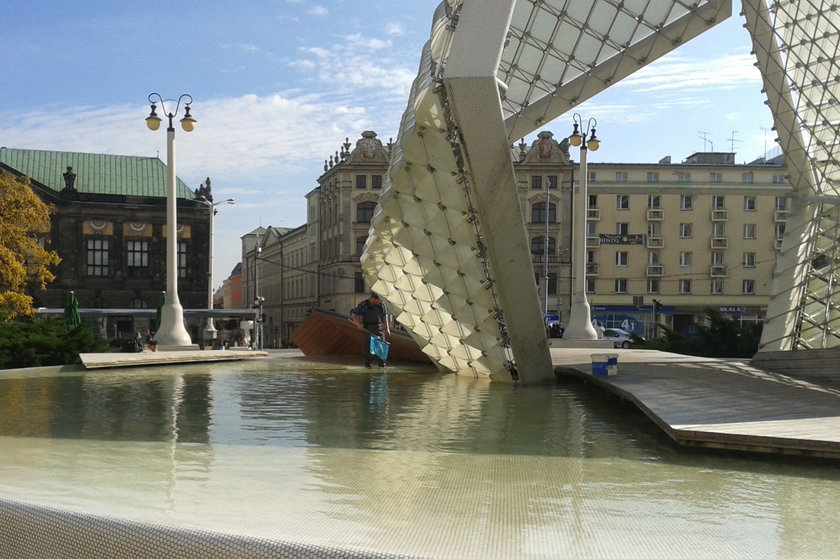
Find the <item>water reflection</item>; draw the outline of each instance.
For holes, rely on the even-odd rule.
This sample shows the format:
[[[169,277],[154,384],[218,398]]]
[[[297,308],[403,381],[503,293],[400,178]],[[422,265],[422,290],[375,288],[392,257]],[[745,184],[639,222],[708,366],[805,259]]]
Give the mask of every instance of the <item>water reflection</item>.
[[[575,382],[549,387],[516,387],[427,372],[370,372],[289,360],[273,360],[262,363],[0,379],[0,472],[0,496],[20,492],[83,510],[102,509],[133,519],[231,531],[258,536],[430,556],[493,557],[620,556],[719,557],[814,557],[830,555],[840,542],[833,520],[840,511],[840,474],[833,463],[709,453],[677,448],[633,407]]]

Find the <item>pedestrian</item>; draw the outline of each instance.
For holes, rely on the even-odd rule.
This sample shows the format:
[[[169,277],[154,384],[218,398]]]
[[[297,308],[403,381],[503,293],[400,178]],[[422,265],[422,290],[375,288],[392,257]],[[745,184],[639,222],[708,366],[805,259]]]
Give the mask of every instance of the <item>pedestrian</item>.
[[[380,368],[386,365],[385,361],[370,352],[370,341],[372,336],[391,336],[388,314],[384,304],[376,293],[372,292],[369,298],[362,301],[351,311],[351,319],[358,329],[362,331],[362,351],[365,361],[365,366],[369,368],[372,366],[374,359],[378,360]]]

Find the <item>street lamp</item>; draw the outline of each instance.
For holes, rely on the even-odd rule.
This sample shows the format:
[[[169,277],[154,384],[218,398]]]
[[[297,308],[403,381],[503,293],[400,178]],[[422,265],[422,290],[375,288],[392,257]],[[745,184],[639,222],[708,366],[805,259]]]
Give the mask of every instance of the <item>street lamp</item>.
[[[152,93],[147,97],[151,107],[150,115],[145,119],[148,128],[154,132],[160,128],[161,120],[156,111],[156,103],[160,103],[162,111],[168,119],[167,136],[167,163],[166,186],[167,209],[166,270],[166,300],[161,311],[161,321],[155,337],[161,346],[180,346],[193,345],[184,323],[183,308],[180,303],[177,289],[178,271],[177,262],[178,250],[175,152],[173,118],[177,115],[181,102],[185,100],[185,115],[180,121],[183,130],[187,132],[194,130],[196,122],[190,113],[190,106],[193,100],[189,94],[182,94],[177,100],[165,100],[157,93]],[[165,101],[175,102],[176,106],[174,112],[166,112]]]
[[[214,290],[213,269],[214,247],[214,224],[215,216],[218,211],[215,207],[224,204],[235,204],[235,200],[231,198],[215,203],[208,199],[204,196],[200,196],[197,200],[201,203],[206,205],[210,211],[209,232],[208,284],[208,302],[207,306],[208,310],[213,310],[213,294]],[[214,320],[212,316],[208,316],[204,333],[206,339],[211,340],[216,339],[218,331],[214,325]]]
[[[590,307],[586,294],[586,247],[587,225],[587,185],[588,181],[587,158],[587,150],[597,151],[600,142],[596,137],[597,120],[593,118],[589,119],[584,130],[582,119],[576,112],[573,116],[573,132],[569,139],[571,146],[580,147],[579,189],[574,198],[573,209],[572,277],[573,281],[572,297],[569,320],[563,336],[566,339],[593,340],[599,337],[592,324]],[[579,219],[581,224],[575,226]]]

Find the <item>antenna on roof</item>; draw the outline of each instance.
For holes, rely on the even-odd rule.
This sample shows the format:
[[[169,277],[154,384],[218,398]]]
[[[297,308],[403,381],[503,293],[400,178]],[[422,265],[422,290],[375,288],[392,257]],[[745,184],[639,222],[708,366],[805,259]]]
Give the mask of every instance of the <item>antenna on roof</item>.
[[[734,153],[735,151],[735,142],[741,142],[741,140],[737,140],[735,139],[735,135],[737,131],[733,130],[731,134],[730,140],[730,151]]]
[[[709,132],[701,131],[700,131],[697,133],[702,134],[701,138],[704,142],[704,151],[705,149],[706,143],[707,141],[709,145],[709,149],[708,151],[712,152],[714,151],[713,142],[706,137],[711,134]]]

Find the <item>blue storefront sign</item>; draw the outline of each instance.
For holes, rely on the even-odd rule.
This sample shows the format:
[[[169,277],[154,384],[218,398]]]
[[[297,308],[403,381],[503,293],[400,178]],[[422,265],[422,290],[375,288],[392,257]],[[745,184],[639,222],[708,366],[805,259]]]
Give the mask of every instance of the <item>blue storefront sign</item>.
[[[633,332],[641,336],[645,336],[645,323],[650,320],[652,311],[650,305],[645,305],[640,308],[632,305],[594,305],[591,307],[592,319],[606,328],[618,328],[629,332]],[[673,314],[676,307],[663,305],[658,314]]]

